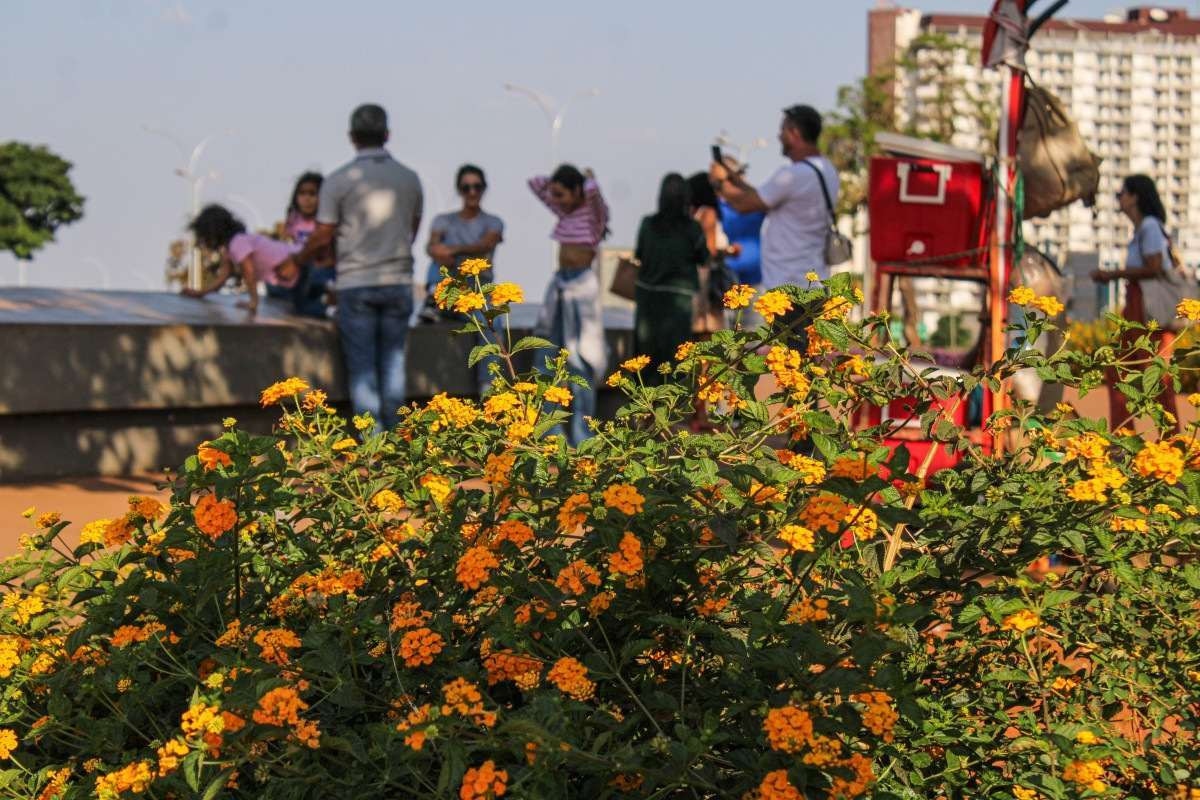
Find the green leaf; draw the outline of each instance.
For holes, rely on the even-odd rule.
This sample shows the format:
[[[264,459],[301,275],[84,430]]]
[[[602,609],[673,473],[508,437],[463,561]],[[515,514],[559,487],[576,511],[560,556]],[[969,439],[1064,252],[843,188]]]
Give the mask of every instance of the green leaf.
[[[832,343],[837,351],[845,351],[849,349],[850,345],[849,335],[844,324],[836,323],[826,320],[819,319],[814,322],[814,327],[818,335]]]
[[[473,367],[481,360],[489,356],[500,354],[500,347],[494,343],[475,346],[471,351],[468,360],[468,367]]]
[[[206,788],[200,800],[214,800],[225,785],[234,769],[226,769],[218,774],[218,776],[211,781]]]
[[[552,342],[542,338],[531,336],[526,336],[517,341],[510,350],[510,354],[514,355],[520,352],[533,349],[547,349],[555,347]]]

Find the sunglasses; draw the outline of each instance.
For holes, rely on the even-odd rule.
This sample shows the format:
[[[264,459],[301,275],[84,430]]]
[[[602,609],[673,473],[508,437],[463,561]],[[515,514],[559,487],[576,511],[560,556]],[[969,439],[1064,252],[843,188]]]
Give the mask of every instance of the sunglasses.
[[[486,188],[484,184],[480,183],[465,183],[459,185],[458,190],[459,192],[464,194],[468,193],[477,192],[482,193]]]

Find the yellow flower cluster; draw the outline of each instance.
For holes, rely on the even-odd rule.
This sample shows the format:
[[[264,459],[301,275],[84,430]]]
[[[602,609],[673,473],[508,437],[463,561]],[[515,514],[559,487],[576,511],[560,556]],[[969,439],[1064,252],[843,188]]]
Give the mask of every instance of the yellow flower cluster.
[[[816,459],[786,450],[777,450],[776,454],[779,461],[790,469],[800,473],[800,481],[805,485],[813,485],[819,483],[825,479],[827,470],[824,463]]]
[[[650,364],[650,357],[645,355],[641,355],[628,359],[621,364],[621,369],[635,373],[639,372]]]
[[[1008,297],[1009,301],[1016,305],[1033,307],[1048,317],[1054,317],[1061,313],[1065,307],[1057,298],[1050,296],[1039,296],[1031,289],[1025,286],[1018,286],[1011,291]]]
[[[1183,474],[1185,463],[1183,453],[1178,449],[1168,442],[1148,442],[1134,458],[1133,467],[1142,477],[1159,480],[1169,485],[1175,485]]]
[[[6,592],[0,604],[4,608],[10,610],[16,623],[22,626],[28,625],[34,617],[44,611],[46,607],[45,602],[41,594],[36,592],[23,595],[15,591]]]
[[[484,258],[473,258],[469,259],[464,259],[458,268],[459,274],[470,277],[475,277],[490,269],[491,266],[488,260]]]
[[[1096,792],[1103,792],[1107,789],[1107,785],[1102,779],[1104,775],[1104,768],[1097,760],[1073,760],[1064,767],[1062,774],[1063,779],[1075,783],[1080,789],[1086,789]]]
[[[1028,609],[1022,609],[1004,618],[1001,625],[1001,629],[1022,633],[1037,627],[1041,624],[1041,618],[1034,612]]]
[[[801,356],[799,352],[782,345],[776,345],[771,347],[766,356],[767,366],[781,388],[794,395],[802,397],[807,394],[810,387],[810,380],[800,371],[801,361]]]
[[[371,503],[374,508],[385,513],[397,513],[406,507],[402,498],[394,491],[390,489],[383,489],[376,493],[372,498]]]
[[[438,415],[430,424],[428,429],[432,432],[448,428],[462,429],[471,425],[478,418],[478,412],[475,406],[469,401],[451,397],[444,392],[436,395],[428,402],[426,408]]]
[[[1194,299],[1184,299],[1177,304],[1176,313],[1178,317],[1191,321],[1200,321],[1200,300]]]
[[[754,287],[748,285],[736,284],[724,293],[723,298],[723,303],[726,308],[733,309],[741,309],[748,306],[755,293]]]
[[[140,794],[146,791],[154,780],[154,774],[149,761],[143,760],[130,763],[115,772],[99,777],[96,782],[95,789],[98,800],[114,800],[124,793]]]
[[[544,395],[544,399],[548,402],[552,402],[565,407],[569,407],[573,398],[571,391],[565,387],[553,386],[546,389]]]
[[[497,307],[507,305],[511,303],[523,303],[524,299],[523,290],[519,285],[505,282],[497,284],[493,289],[490,298],[492,305]]]
[[[812,530],[796,524],[787,524],[779,531],[779,537],[793,552],[797,551],[812,552],[814,548],[814,534]]]
[[[419,484],[429,492],[431,497],[436,504],[440,506],[444,504],[451,491],[451,483],[449,479],[444,476],[433,474],[425,474],[418,480]]]
[[[0,729],[0,760],[5,760],[9,759],[18,746],[18,739],[15,732],[11,729]]]
[[[460,293],[454,302],[452,307],[454,311],[463,314],[468,314],[474,311],[482,310],[486,305],[484,296],[481,293],[468,291]]]
[[[770,325],[776,318],[785,314],[795,308],[786,294],[778,290],[771,290],[760,296],[754,304],[754,310]]]

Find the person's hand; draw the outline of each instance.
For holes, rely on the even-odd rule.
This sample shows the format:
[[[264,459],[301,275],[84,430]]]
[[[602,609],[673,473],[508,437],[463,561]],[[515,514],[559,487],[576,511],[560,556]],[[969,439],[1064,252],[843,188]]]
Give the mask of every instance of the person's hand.
[[[741,255],[742,249],[741,245],[736,243],[729,245],[726,249],[726,255],[730,256],[735,258]]]
[[[257,312],[258,304],[254,302],[245,300],[240,300],[235,303],[237,308],[245,309],[251,317],[255,316]]]
[[[454,254],[450,246],[443,244],[436,244],[429,247],[429,253],[434,260],[440,266],[452,266],[455,260]]]
[[[585,178],[590,180],[594,180],[595,174],[592,168],[588,167],[583,170],[583,174]]]
[[[709,176],[714,185],[718,185],[728,179],[729,175],[728,169],[723,164],[713,161],[710,166]]]
[[[275,274],[280,280],[287,281],[291,281],[298,277],[300,271],[298,265],[290,258],[280,264],[275,269]]]
[[[1113,275],[1110,271],[1095,270],[1090,273],[1090,276],[1093,282],[1102,284],[1113,280]]]
[[[201,291],[188,287],[184,287],[180,292],[181,296],[198,299],[203,296]]]

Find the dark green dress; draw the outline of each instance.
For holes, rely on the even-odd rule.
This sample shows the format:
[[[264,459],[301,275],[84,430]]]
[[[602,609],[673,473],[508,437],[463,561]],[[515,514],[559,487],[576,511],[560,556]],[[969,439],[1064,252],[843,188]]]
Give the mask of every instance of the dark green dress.
[[[635,353],[651,356],[651,367],[641,373],[646,383],[660,382],[657,366],[672,360],[679,345],[692,338],[693,298],[698,289],[698,267],[707,261],[709,255],[701,226],[693,219],[682,219],[661,225],[651,216],[642,220],[639,230],[635,255],[640,263],[636,288]]]

